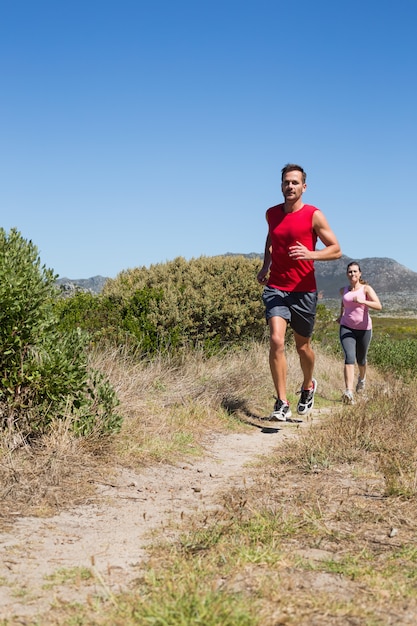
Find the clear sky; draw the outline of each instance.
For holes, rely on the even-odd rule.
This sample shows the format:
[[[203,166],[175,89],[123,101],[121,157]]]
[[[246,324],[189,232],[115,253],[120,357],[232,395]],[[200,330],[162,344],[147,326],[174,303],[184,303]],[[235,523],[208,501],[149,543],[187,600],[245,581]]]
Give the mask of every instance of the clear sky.
[[[174,0],[0,0],[0,225],[8,231],[13,226],[37,245],[42,263],[64,278],[115,277],[120,271],[175,259],[233,253],[263,252],[266,233],[265,210],[281,201],[280,170],[286,162],[298,162],[306,169],[308,187],[303,200],[322,208],[348,257],[390,257],[417,272],[417,206],[415,185],[417,164],[417,1],[405,0]]]

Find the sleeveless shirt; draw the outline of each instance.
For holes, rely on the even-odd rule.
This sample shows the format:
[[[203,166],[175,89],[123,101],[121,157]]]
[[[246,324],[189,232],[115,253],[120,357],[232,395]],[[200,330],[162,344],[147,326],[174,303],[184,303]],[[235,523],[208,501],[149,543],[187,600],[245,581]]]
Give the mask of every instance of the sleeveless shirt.
[[[366,299],[366,296],[363,285],[361,288],[355,291],[350,291],[348,287],[344,287],[343,302],[344,312],[340,320],[340,324],[352,329],[361,330],[370,330],[372,327],[372,320],[367,306],[353,301],[353,298],[360,296],[360,299]]]
[[[266,213],[272,249],[271,254],[271,267],[268,285],[284,291],[299,292],[313,292],[317,290],[314,268],[314,262],[310,260],[297,260],[290,258],[288,252],[289,246],[294,245],[298,241],[310,250],[315,250],[317,236],[313,229],[312,222],[314,211],[320,210],[311,205],[305,205],[299,210],[292,213],[285,213],[284,204],[280,204],[269,208]]]

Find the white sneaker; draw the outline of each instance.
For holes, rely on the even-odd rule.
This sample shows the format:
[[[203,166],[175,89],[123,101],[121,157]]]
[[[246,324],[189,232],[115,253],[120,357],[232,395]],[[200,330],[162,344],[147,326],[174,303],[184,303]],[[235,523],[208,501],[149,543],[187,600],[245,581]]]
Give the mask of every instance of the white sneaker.
[[[345,390],[342,395],[342,403],[348,405],[354,405],[355,403],[352,393],[348,390]]]
[[[274,409],[269,418],[270,421],[277,421],[284,422],[293,415],[288,403],[283,401],[278,398],[275,403]]]
[[[297,413],[300,415],[304,415],[309,413],[312,411],[314,404],[314,395],[317,389],[317,381],[313,377],[312,381],[314,386],[310,389],[306,390],[301,387],[300,394],[300,398],[298,402],[297,409]]]

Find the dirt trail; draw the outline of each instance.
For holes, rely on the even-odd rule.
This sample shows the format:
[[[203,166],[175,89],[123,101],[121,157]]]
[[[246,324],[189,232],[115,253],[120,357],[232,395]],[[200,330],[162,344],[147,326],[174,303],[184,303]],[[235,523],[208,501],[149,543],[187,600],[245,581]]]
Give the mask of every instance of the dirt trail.
[[[227,488],[249,485],[256,477],[256,472],[244,468],[264,454],[269,454],[284,441],[295,436],[298,430],[294,425],[285,424],[277,428],[256,428],[250,433],[216,435],[206,442],[206,455],[196,460],[188,460],[175,466],[161,464],[148,468],[140,473],[122,470],[112,484],[98,484],[95,501],[50,518],[23,518],[17,521],[12,532],[0,534],[0,618],[11,619],[10,623],[25,623],[24,619],[42,613],[56,602],[83,602],[95,595],[106,596],[128,589],[133,580],[139,576],[146,563],[146,547],[150,540],[151,531],[161,530],[165,536],[174,538],[175,532],[170,526],[171,522],[180,523],[185,515],[214,507],[216,495]],[[82,576],[83,568],[94,572],[94,576],[86,580]]]

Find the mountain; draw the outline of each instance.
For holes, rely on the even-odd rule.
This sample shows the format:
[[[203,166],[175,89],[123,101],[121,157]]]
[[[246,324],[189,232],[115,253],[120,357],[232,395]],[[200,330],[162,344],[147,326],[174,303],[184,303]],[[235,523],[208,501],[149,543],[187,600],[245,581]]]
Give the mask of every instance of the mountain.
[[[344,255],[339,260],[328,262],[315,262],[316,273],[318,286],[319,291],[323,291],[324,297],[338,297],[340,287],[346,284],[347,280],[346,275],[346,269],[349,262],[353,261],[357,261],[361,268],[362,274],[362,278],[372,286],[379,295],[387,294],[392,295],[397,295],[405,293],[417,293],[417,273],[402,265],[392,259],[384,257],[375,257],[359,259],[353,259]]]
[[[59,278],[56,282],[63,292],[68,294],[73,292],[77,290],[86,291],[97,294],[100,293],[107,279],[107,278],[99,275],[90,278],[84,279],[70,279],[65,277]]]
[[[397,295],[401,293],[417,293],[417,273],[389,258],[383,257],[376,257],[356,259],[343,255],[340,259],[333,261],[316,261],[315,266],[318,289],[322,294],[324,298],[338,298],[340,288],[347,283],[346,270],[348,264],[352,261],[357,261],[361,268],[363,279],[371,285],[380,294]],[[253,252],[240,255],[252,259],[256,258],[263,259],[263,254]],[[234,253],[226,253],[226,256],[238,256]]]

